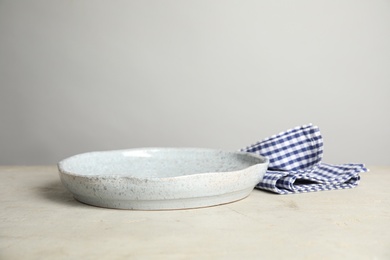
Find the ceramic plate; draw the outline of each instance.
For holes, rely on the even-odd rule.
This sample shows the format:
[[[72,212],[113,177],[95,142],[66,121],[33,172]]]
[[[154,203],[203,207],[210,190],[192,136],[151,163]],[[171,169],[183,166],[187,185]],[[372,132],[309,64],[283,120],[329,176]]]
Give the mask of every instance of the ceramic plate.
[[[217,205],[232,202],[245,198],[262,179],[268,165],[268,160],[263,157],[248,153],[196,148],[141,148],[135,149],[93,152],[76,155],[59,162],[58,166],[62,183],[74,196],[78,201],[95,206],[110,208],[152,210],[193,208]]]

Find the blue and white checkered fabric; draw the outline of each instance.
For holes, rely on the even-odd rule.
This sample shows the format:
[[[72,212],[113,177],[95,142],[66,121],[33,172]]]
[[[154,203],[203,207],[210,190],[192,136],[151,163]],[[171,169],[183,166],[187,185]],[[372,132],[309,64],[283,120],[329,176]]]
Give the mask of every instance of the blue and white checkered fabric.
[[[255,187],[281,194],[300,193],[305,192],[351,188],[356,187],[360,179],[359,173],[368,171],[363,164],[348,164],[334,165],[326,164],[321,162],[323,154],[323,143],[319,128],[310,124],[290,129],[240,150],[246,152],[255,153],[267,157],[270,161],[268,169],[262,181]]]

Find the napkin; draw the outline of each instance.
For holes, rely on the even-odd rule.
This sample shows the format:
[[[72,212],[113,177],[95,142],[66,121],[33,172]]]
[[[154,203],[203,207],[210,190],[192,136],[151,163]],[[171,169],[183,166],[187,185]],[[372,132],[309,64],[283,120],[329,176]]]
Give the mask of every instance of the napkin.
[[[240,151],[258,154],[268,158],[269,160],[269,165],[262,181],[255,188],[266,190],[280,194],[286,194],[328,190],[344,189],[356,187],[359,183],[360,177],[359,173],[369,171],[363,164],[355,164],[351,163],[347,164],[334,165],[322,163],[323,151],[323,140],[319,128],[311,124],[296,127],[272,136],[240,150]]]

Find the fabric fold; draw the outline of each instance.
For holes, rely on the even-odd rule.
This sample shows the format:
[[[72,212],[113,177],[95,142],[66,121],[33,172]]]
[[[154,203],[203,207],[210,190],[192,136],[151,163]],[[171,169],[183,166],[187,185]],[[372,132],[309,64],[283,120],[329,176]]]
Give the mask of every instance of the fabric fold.
[[[323,140],[319,128],[310,124],[296,127],[272,136],[245,148],[241,149],[241,151],[258,154],[267,157],[270,161],[268,169],[263,179],[255,188],[266,190],[280,194],[286,194],[352,188],[358,185],[360,178],[359,173],[369,171],[363,164],[346,164],[334,165],[322,163],[323,151]]]

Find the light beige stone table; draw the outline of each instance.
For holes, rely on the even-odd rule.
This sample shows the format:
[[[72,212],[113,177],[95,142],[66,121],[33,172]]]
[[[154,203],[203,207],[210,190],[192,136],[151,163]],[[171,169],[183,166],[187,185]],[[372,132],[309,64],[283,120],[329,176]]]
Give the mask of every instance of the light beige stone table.
[[[55,166],[49,167],[0,167],[0,259],[210,259],[390,259],[390,167],[371,167],[371,172],[363,173],[360,185],[354,189],[290,195],[278,195],[258,190],[254,190],[249,197],[235,203],[200,209],[169,211],[138,211],[105,209],[82,204],[74,200],[61,184]]]

